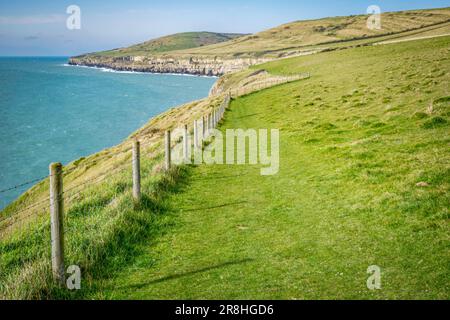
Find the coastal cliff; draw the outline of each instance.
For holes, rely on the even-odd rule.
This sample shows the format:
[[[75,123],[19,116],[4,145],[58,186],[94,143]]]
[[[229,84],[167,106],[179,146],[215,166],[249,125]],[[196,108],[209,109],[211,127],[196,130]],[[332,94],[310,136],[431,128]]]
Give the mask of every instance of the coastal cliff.
[[[137,56],[115,57],[88,55],[74,57],[69,59],[69,65],[75,65],[113,69],[119,71],[151,72],[152,73],[170,73],[195,75],[216,76],[221,76],[227,73],[239,71],[244,69],[252,65],[266,62],[270,59],[246,58],[240,58],[230,59],[214,57],[175,57],[165,56],[151,57]]]

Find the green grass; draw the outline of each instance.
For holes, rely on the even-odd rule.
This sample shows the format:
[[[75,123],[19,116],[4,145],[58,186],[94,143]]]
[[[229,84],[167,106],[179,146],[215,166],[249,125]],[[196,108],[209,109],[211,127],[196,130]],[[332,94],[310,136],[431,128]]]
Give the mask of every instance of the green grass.
[[[221,128],[279,128],[281,132],[281,170],[277,176],[261,177],[257,166],[202,166],[190,168],[185,187],[169,197],[165,215],[171,224],[170,231],[143,247],[144,252],[115,277],[105,280],[89,298],[138,299],[387,299],[449,299],[449,168],[449,51],[450,37],[381,47],[354,49],[274,62],[263,66],[268,71],[281,74],[309,71],[313,74],[311,79],[277,87],[234,100]],[[366,289],[367,269],[371,264],[382,267],[382,290],[373,292]],[[418,182],[426,182],[428,187],[417,186]],[[416,112],[421,112],[426,116],[414,117]]]
[[[173,129],[175,124],[192,122],[194,118],[222,102],[222,97],[217,96],[185,104],[170,110],[152,119],[144,126],[119,145],[104,150],[88,157],[79,159],[64,167],[64,189],[66,266],[75,264],[81,267],[85,286],[90,289],[79,292],[71,293],[54,286],[51,278],[50,263],[50,230],[48,206],[48,178],[37,184],[0,212],[0,299],[35,299],[78,298],[86,296],[88,292],[95,289],[99,280],[110,277],[128,263],[139,253],[139,243],[145,244],[160,233],[167,232],[166,216],[162,215],[167,194],[176,191],[181,185],[186,174],[185,168],[176,168],[167,174],[162,173],[162,140],[166,129]],[[141,156],[142,188],[144,195],[142,203],[136,206],[131,196],[131,161],[130,146],[133,139],[141,140]]]
[[[280,76],[311,71],[312,78],[265,90],[234,100],[220,128],[277,128],[281,136],[280,173],[270,177],[261,176],[258,166],[206,166],[176,168],[169,176],[153,171],[159,159],[143,159],[143,204],[136,206],[130,196],[130,171],[114,176],[104,184],[92,187],[67,213],[67,265],[76,264],[82,268],[82,290],[72,293],[53,287],[49,278],[48,222],[42,221],[31,226],[31,231],[0,242],[0,292],[6,297],[34,298],[181,299],[419,299],[449,299],[449,163],[449,118],[450,36],[434,39],[372,47],[365,47],[282,60],[255,67]],[[382,290],[373,292],[366,289],[367,269],[371,264],[382,267]]]
[[[159,38],[125,48],[123,48],[107,51],[96,53],[96,54],[104,56],[125,56],[129,55],[138,56],[163,53],[171,51],[196,48],[231,40],[243,36],[243,34],[222,33],[204,32],[188,32],[184,33],[180,33]]]
[[[140,243],[148,244],[154,238],[166,232],[169,224],[166,217],[160,214],[164,208],[166,195],[179,189],[186,174],[186,170],[182,168],[175,168],[168,173],[154,171],[161,161],[160,157],[155,159],[143,159],[141,172],[147,176],[142,182],[143,200],[138,204],[131,197],[131,170],[124,170],[107,178],[104,182],[92,184],[76,196],[76,204],[71,206],[65,213],[64,225],[65,231],[65,266],[78,265],[81,269],[84,285],[89,289],[81,291],[70,292],[55,285],[51,279],[50,242],[50,224],[47,214],[24,229],[15,230],[10,237],[0,243],[0,298],[15,299],[78,299],[86,295],[89,291],[97,288],[96,283],[102,279],[112,277],[117,270],[131,262],[135,256],[141,253]],[[66,199],[74,196],[66,195]]]
[[[78,63],[91,62],[111,64],[111,58],[134,56],[143,57],[150,59],[163,56],[178,59],[200,58],[211,59],[221,58],[225,59],[250,58],[254,59],[261,58],[274,59],[324,50],[331,50],[352,46],[370,44],[376,42],[417,36],[421,34],[428,35],[434,35],[447,34],[450,18],[450,12],[449,8],[390,12],[381,13],[382,30],[368,30],[367,25],[368,14],[338,17],[331,17],[313,20],[297,21],[285,24],[251,35],[204,32],[190,32],[171,35],[131,46],[107,51],[93,53],[77,57]],[[133,65],[146,65],[139,60],[133,61]],[[130,64],[126,61],[120,61],[125,65]]]
[[[170,35],[125,48],[87,54],[71,58],[69,64],[106,67],[118,70],[131,70],[138,71],[188,73],[210,75],[229,75],[235,71],[247,69],[248,66],[284,58],[307,55],[322,52],[403,41],[411,41],[423,37],[438,37],[449,34],[450,26],[450,8],[390,12],[381,13],[382,26],[380,30],[371,30],[367,28],[368,14],[337,17],[331,17],[313,20],[295,21],[250,35],[201,32],[192,32]]]
[[[429,26],[449,21],[450,15],[449,7],[440,9],[403,11],[395,12],[386,12],[381,14],[382,30],[368,30],[367,25],[368,15],[358,15],[338,17],[331,17],[313,20],[296,21],[279,26],[251,35],[225,42],[203,47],[183,50],[179,54],[211,55],[239,57],[266,57],[277,58],[285,56],[314,50],[321,45],[332,48],[347,46],[349,41],[361,44],[374,41],[379,37],[383,39],[395,38],[413,30],[424,29]]]

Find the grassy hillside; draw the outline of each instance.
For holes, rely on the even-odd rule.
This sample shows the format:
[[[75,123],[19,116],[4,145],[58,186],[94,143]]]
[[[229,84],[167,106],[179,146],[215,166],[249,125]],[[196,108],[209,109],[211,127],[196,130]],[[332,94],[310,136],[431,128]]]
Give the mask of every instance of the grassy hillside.
[[[279,75],[311,71],[312,78],[266,90],[234,100],[221,128],[278,128],[281,132],[280,174],[270,177],[262,177],[257,166],[214,166],[180,167],[165,176],[159,169],[158,146],[148,150],[143,158],[143,202],[136,207],[130,198],[130,170],[111,177],[108,181],[87,189],[67,211],[67,264],[80,264],[83,271],[83,289],[73,294],[52,287],[49,280],[35,276],[48,274],[48,246],[48,223],[44,218],[31,226],[31,232],[3,240],[0,245],[3,294],[20,297],[32,293],[31,297],[172,299],[221,298],[276,298],[291,299],[354,298],[375,299],[450,298],[448,237],[450,159],[448,155],[450,110],[449,76],[450,36],[388,45],[350,49],[282,60],[255,67]],[[205,101],[169,111],[135,134],[145,137],[151,136],[151,132],[191,120],[192,113],[205,111],[214,101]],[[371,264],[382,267],[382,291],[371,292],[366,289],[367,269]],[[94,166],[104,166],[103,159],[91,164],[94,159],[84,160]]]
[[[217,33],[209,32],[188,32],[186,33],[180,33],[159,38],[125,48],[123,48],[107,51],[96,53],[96,55],[105,56],[143,56],[163,53],[171,51],[195,48],[210,45],[234,39],[243,36],[243,34]]]
[[[198,54],[214,54],[238,56],[246,56],[279,55],[284,53],[322,44],[328,44],[345,41],[394,34],[424,27],[438,23],[449,22],[450,18],[450,8],[433,10],[420,10],[383,13],[381,16],[382,30],[368,30],[367,25],[367,15],[327,18],[317,20],[301,21],[290,23],[252,35],[215,45],[191,50],[184,50],[183,53]]]
[[[112,278],[97,282],[100,289],[88,297],[103,298],[174,299],[248,299],[303,299],[344,298],[385,299],[450,298],[448,283],[450,256],[448,249],[450,190],[449,124],[450,116],[449,69],[450,37],[347,50],[280,61],[257,67],[278,74],[312,71],[311,79],[270,89],[235,100],[221,128],[279,128],[281,132],[281,172],[274,177],[261,177],[257,166],[203,166],[190,168],[182,187],[168,199],[164,216],[168,225],[166,234],[139,247],[142,252],[127,267]],[[378,264],[382,269],[382,290],[373,292],[366,289],[367,267]]]
[[[69,59],[69,64],[111,68],[116,70],[161,73],[176,73],[220,76],[247,69],[249,66],[283,58],[306,55],[320,52],[372,45],[382,42],[402,41],[414,38],[442,36],[450,33],[450,8],[419,10],[381,13],[381,30],[372,30],[367,27],[368,15],[326,18],[315,20],[293,22],[255,34],[239,36],[204,33],[190,33],[170,36],[127,48],[78,56]]]
[[[450,299],[450,289],[448,285],[450,256],[448,249],[450,190],[450,159],[448,151],[450,126],[450,96],[448,84],[450,80],[450,37],[374,47],[367,47],[283,60],[256,67],[278,74],[310,71],[313,75],[311,79],[270,89],[234,100],[221,128],[279,128],[281,132],[281,172],[274,177],[261,177],[257,166],[207,166],[191,167],[180,189],[168,198],[164,216],[167,233],[140,246],[141,253],[124,269],[111,278],[96,282],[98,289],[90,298],[187,299],[255,299],[343,299]],[[367,269],[371,264],[382,267],[382,290],[372,292],[366,289]]]
[[[163,209],[166,194],[175,189],[183,177],[184,169],[175,169],[167,175],[162,169],[163,139],[165,130],[174,128],[181,123],[190,123],[222,102],[222,97],[218,96],[186,104],[170,110],[150,120],[148,124],[133,134],[121,144],[85,158],[78,159],[64,167],[65,252],[67,265],[75,264],[81,267],[86,285],[95,279],[107,276],[122,265],[127,263],[136,253],[136,247],[141,241],[153,239],[152,233],[158,234],[160,227],[157,213]],[[0,212],[0,299],[36,299],[68,297],[67,292],[55,286],[51,278],[50,261],[50,228],[48,200],[49,181],[46,179],[31,188],[18,199]],[[136,206],[131,195],[131,144],[136,137],[141,143],[141,171],[144,178],[142,182],[142,190],[145,195],[142,203]]]
[[[272,58],[277,58],[291,55],[308,53],[326,47],[345,46],[348,40],[360,40],[360,44],[365,43],[375,37],[383,37],[389,38],[401,36],[405,32],[429,31],[428,28],[447,22],[446,26],[450,25],[450,7],[441,9],[419,10],[381,13],[382,30],[368,30],[367,25],[368,15],[325,18],[316,20],[299,21],[283,25],[251,35],[242,36],[236,35],[205,33],[188,33],[170,36],[148,42],[128,48],[92,54],[94,56],[156,56],[169,54],[174,57],[201,56],[201,57],[210,56],[228,58],[259,58],[263,57]]]
[[[222,101],[219,95],[175,108],[156,118],[118,146],[72,163],[65,168],[66,248],[66,265],[76,264],[82,268],[82,291],[70,292],[54,287],[50,278],[49,244],[48,181],[40,182],[0,214],[0,298],[283,298],[290,299],[313,298],[434,298],[449,299],[449,184],[450,58],[450,40],[450,36],[438,38],[335,51],[275,61],[224,77],[222,87],[229,89],[243,85],[253,77],[310,72],[311,78],[265,90],[234,100],[221,128],[278,128],[281,132],[281,171],[274,177],[261,177],[256,166],[216,166],[176,167],[167,175],[161,169],[163,132],[180,124],[189,124]],[[142,166],[143,201],[136,205],[131,198],[130,143],[137,136],[143,145]],[[380,265],[383,272],[381,291],[369,292],[366,287],[367,266]],[[9,216],[18,223],[11,226],[1,219]]]

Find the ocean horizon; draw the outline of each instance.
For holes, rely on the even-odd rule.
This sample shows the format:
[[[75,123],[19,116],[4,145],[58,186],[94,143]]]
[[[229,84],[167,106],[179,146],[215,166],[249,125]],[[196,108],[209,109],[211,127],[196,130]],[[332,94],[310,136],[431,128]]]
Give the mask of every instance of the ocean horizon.
[[[48,175],[48,165],[52,162],[61,162],[65,164],[118,144],[146,123],[153,117],[175,106],[205,97],[217,78],[180,75],[114,71],[104,68],[69,66],[67,62],[69,57],[53,56],[0,56],[0,146],[2,153],[0,160],[0,190],[10,189],[25,182],[40,178]],[[0,209],[4,208],[32,185],[31,184],[0,193]]]

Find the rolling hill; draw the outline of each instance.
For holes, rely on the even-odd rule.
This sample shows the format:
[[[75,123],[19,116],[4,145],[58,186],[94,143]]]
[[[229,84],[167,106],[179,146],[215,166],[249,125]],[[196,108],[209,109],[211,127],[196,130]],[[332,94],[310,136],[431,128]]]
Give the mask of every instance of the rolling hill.
[[[405,32],[442,24],[450,21],[450,8],[445,9],[405,11],[401,12],[390,12],[381,14],[381,30],[367,28],[367,15],[336,17],[305,21],[299,21],[286,24],[268,30],[229,41],[224,43],[212,45],[208,47],[184,50],[176,54],[211,55],[226,55],[236,57],[248,56],[253,57],[258,56],[280,57],[284,54],[293,53],[300,49],[322,45],[328,45],[361,39],[370,39],[375,37],[388,36]]]
[[[300,21],[290,23],[251,35],[244,36],[203,33],[190,33],[170,36],[127,48],[78,56],[70,59],[69,63],[77,65],[104,67],[120,70],[165,73],[184,73],[200,75],[220,75],[241,70],[251,65],[267,62],[279,58],[309,54],[321,51],[333,50],[350,46],[357,46],[368,45],[381,41],[387,41],[404,37],[418,36],[422,33],[443,34],[450,33],[450,8],[419,10],[383,13],[381,16],[382,30],[372,30],[367,28],[367,15],[325,18],[316,20]],[[208,45],[208,39],[212,37],[216,43]]]
[[[137,56],[159,54],[172,51],[201,47],[228,41],[245,35],[243,34],[220,33],[206,32],[187,32],[185,33],[180,33],[163,37],[138,44],[129,47],[96,53],[96,55],[113,56]]]

